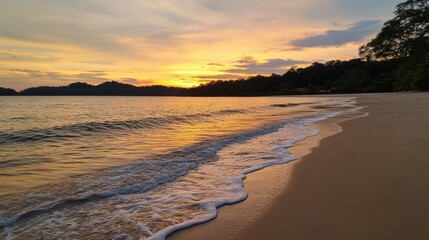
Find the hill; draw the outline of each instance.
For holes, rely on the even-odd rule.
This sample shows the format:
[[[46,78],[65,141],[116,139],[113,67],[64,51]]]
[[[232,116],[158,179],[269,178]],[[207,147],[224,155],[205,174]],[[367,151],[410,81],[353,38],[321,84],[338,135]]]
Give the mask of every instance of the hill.
[[[29,88],[18,93],[12,89],[0,88],[0,95],[22,95],[27,96],[42,95],[53,96],[57,95],[98,96],[257,96],[311,94],[321,94],[330,93],[334,94],[349,93],[359,93],[388,92],[414,90],[429,90],[429,80],[422,81],[413,88],[407,85],[401,71],[404,65],[410,63],[410,58],[397,58],[383,61],[364,61],[360,59],[345,61],[336,60],[327,62],[323,64],[316,62],[306,68],[293,68],[282,75],[260,76],[260,75],[244,79],[224,81],[214,81],[190,89],[183,88],[160,86],[145,86],[141,87],[112,81],[103,83],[99,85],[92,85],[80,82],[60,87],[50,87],[46,86]],[[429,57],[425,60],[429,62]]]

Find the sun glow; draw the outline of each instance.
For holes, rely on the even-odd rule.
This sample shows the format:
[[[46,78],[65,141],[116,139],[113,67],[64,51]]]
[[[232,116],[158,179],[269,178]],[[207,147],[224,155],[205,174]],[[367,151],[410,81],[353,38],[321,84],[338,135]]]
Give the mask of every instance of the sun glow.
[[[126,5],[113,1],[69,2],[60,4],[56,1],[33,4],[25,4],[19,1],[2,1],[0,28],[0,82],[2,86],[20,89],[43,85],[66,85],[76,81],[97,84],[107,81],[117,81],[141,86],[148,85],[161,85],[191,87],[214,80],[236,79],[256,75],[284,74],[291,66],[304,66],[316,61],[321,62],[338,58],[352,58],[357,56],[357,46],[368,39],[379,30],[378,21],[362,21],[362,19],[390,18],[390,10],[385,5],[364,1],[362,8],[370,4],[372,11],[366,11],[364,15],[354,14],[341,15],[340,6],[350,4],[346,1],[332,0],[338,4],[327,4],[321,1],[310,0],[300,3],[288,1],[272,1],[268,4],[260,1],[242,1],[224,2],[214,5],[205,1],[189,1],[185,4],[173,2],[145,1],[129,0]],[[334,33],[339,32],[349,32],[357,39],[339,39]],[[324,45],[319,45],[311,41],[320,38],[324,39]],[[329,17],[320,16],[322,7]]]

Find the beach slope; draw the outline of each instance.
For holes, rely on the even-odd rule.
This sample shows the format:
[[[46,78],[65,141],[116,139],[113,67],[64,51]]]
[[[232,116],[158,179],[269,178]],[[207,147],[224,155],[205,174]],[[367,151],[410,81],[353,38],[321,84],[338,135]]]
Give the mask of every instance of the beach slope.
[[[292,178],[286,189],[256,223],[245,230],[240,239],[428,239],[429,231],[429,94],[391,94],[364,96],[359,98],[360,105],[369,105],[364,111],[370,113],[368,117],[342,122],[343,132],[321,141],[320,146],[294,166]]]
[[[272,200],[260,191],[271,191],[268,179],[259,184],[257,180],[262,178],[249,176],[244,185],[249,191],[249,199],[242,203],[221,208],[219,216],[215,221],[173,234],[171,239],[200,239],[208,236],[212,239],[375,239],[428,239],[429,230],[429,93],[381,94],[361,95],[357,98],[359,105],[367,106],[363,111],[369,113],[368,117],[359,118],[339,123],[342,132],[323,139],[317,147],[313,148],[311,153],[302,157],[294,163],[286,185]],[[251,211],[252,207],[245,207],[248,201],[259,203],[264,200],[268,206],[259,208],[260,214],[239,213],[242,209]],[[265,181],[265,186],[257,186],[259,193],[252,197],[252,185],[263,185]],[[264,175],[270,174],[271,170],[267,170]],[[229,235],[221,234],[230,231]]]

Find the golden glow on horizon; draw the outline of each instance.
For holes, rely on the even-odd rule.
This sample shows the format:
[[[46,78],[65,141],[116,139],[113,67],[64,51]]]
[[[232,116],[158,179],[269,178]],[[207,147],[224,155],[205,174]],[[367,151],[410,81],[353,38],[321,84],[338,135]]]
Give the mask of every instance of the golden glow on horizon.
[[[305,66],[316,61],[322,62],[334,59],[349,59],[357,56],[357,48],[379,30],[377,23],[367,21],[363,29],[368,33],[353,39],[344,40],[335,35],[326,37],[329,30],[354,31],[369,15],[344,16],[339,13],[334,0],[328,4],[320,0],[306,0],[301,3],[274,0],[269,3],[257,1],[212,3],[205,0],[201,2],[189,0],[186,5],[173,2],[141,1],[131,0],[124,5],[114,1],[94,1],[87,10],[84,2],[48,3],[36,3],[30,8],[22,2],[7,0],[3,4],[10,9],[0,8],[0,15],[8,21],[0,24],[0,86],[18,89],[43,85],[65,85],[78,81],[96,84],[112,80],[141,86],[146,85],[160,85],[191,87],[214,80],[222,80],[244,78],[255,75],[284,74],[291,66]],[[392,12],[385,9],[385,5],[392,5],[392,10],[395,3],[381,4],[372,14],[376,20],[379,16],[381,9],[386,19]],[[306,39],[302,48],[292,42],[298,39]],[[320,45],[312,36],[320,37],[327,45]],[[318,15],[324,16],[328,12],[332,18],[314,18]],[[355,4],[350,0],[341,0],[341,4]],[[325,12],[312,12],[323,8]],[[361,29],[357,29],[356,33],[362,33]],[[78,9],[82,14],[75,15]],[[334,20],[342,24],[333,24]]]

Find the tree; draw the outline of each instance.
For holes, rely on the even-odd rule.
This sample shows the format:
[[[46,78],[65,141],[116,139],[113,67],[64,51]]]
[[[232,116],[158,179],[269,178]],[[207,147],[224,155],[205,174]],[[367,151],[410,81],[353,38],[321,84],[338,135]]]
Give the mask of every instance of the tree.
[[[375,38],[365,45],[361,46],[359,50],[361,57],[371,60],[376,59],[385,59],[409,57],[416,55],[423,55],[429,51],[429,0],[408,0],[396,6],[395,17],[385,23],[381,31]]]
[[[0,87],[0,96],[6,96],[13,95],[17,95],[18,93],[13,89]]]
[[[364,71],[360,69],[350,69],[335,82],[335,88],[337,93],[356,93],[363,92],[363,89],[367,86],[369,82],[369,78],[368,74]]]
[[[397,71],[397,76],[399,80],[394,86],[396,91],[422,90],[429,90],[429,53],[421,57],[420,55],[412,58],[402,64]]]

